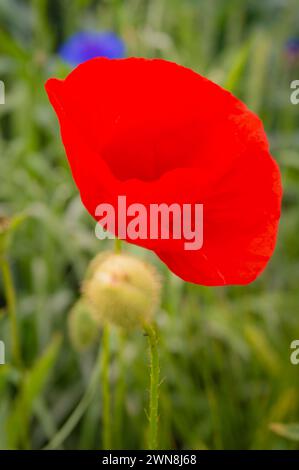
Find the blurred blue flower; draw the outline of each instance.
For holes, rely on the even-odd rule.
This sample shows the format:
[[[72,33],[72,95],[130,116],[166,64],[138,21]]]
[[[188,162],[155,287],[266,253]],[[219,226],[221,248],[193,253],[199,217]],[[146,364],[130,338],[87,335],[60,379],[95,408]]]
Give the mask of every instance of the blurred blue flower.
[[[295,38],[294,36],[294,38],[290,38],[286,43],[285,48],[287,53],[290,58],[298,58],[299,56],[299,38]]]
[[[125,43],[117,35],[112,32],[83,31],[75,34],[68,39],[61,47],[59,51],[60,57],[66,62],[73,66],[77,65],[95,57],[106,57],[111,59],[118,58],[124,58],[126,50]]]

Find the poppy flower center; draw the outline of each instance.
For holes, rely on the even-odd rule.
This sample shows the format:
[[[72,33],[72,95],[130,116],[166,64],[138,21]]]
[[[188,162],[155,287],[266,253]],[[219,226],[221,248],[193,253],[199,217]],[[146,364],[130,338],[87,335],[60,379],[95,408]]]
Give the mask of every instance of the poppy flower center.
[[[194,167],[198,153],[200,140],[198,128],[191,122],[160,126],[157,127],[149,122],[138,122],[126,123],[126,119],[122,120],[120,117],[109,137],[105,142],[101,150],[101,155],[116,178],[122,181],[133,179],[139,179],[143,181],[150,181],[158,179],[166,172],[179,168]]]

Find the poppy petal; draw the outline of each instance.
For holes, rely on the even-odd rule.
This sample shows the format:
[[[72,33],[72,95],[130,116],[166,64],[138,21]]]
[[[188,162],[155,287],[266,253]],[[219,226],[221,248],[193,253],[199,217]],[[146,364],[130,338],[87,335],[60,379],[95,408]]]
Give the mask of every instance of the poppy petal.
[[[90,213],[95,218],[95,209],[99,203],[112,203],[117,213],[117,196],[126,195],[128,204],[140,203],[149,209],[151,204],[204,204],[204,247],[195,251],[185,250],[184,240],[162,239],[126,240],[152,250],[178,275],[188,281],[206,285],[245,284],[252,281],[264,269],[274,249],[278,225],[282,192],[279,169],[270,154],[267,140],[261,121],[235,97],[214,83],[186,68],[163,60],[131,59],[113,60],[101,58],[91,60],[79,66],[63,81],[51,79],[45,85],[51,102],[59,118],[62,136],[71,168],[83,202]]]

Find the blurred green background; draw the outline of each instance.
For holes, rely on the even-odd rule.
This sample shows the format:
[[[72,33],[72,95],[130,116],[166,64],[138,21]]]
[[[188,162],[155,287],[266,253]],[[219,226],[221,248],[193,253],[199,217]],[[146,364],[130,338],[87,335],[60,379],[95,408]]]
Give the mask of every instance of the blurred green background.
[[[0,213],[9,216],[26,212],[27,218],[15,229],[9,256],[17,297],[17,314],[21,334],[22,356],[26,369],[22,371],[11,364],[11,341],[3,285],[0,283],[0,339],[5,341],[7,364],[0,366],[0,448],[42,448],[50,442],[50,448],[71,449],[98,449],[102,447],[102,400],[97,365],[97,345],[81,354],[74,350],[68,337],[68,312],[78,296],[80,283],[90,259],[98,252],[111,247],[111,241],[99,242],[94,235],[94,223],[83,208],[69,170],[60,138],[58,123],[44,91],[44,82],[49,76],[65,77],[70,68],[60,61],[56,51],[60,44],[72,34],[83,29],[113,30],[127,43],[128,55],[166,58],[190,67],[232,91],[262,118],[271,143],[272,153],[280,164],[284,187],[284,203],[277,250],[267,269],[257,281],[246,287],[209,288],[188,284],[167,273],[166,269],[152,254],[127,245],[124,249],[146,258],[157,266],[164,278],[162,310],[157,318],[160,332],[161,376],[160,447],[174,449],[299,449],[299,429],[286,425],[299,422],[299,367],[290,363],[290,342],[299,338],[299,107],[290,104],[290,82],[299,78],[299,56],[290,55],[285,45],[288,38],[299,36],[299,14],[297,1],[269,0],[105,0],[101,1],[81,0],[0,0],[0,78],[6,85],[6,103],[0,107]],[[148,399],[147,344],[142,332],[123,334],[113,330],[111,341],[111,388],[113,396],[113,447],[126,449],[144,448],[147,419],[144,411]]]

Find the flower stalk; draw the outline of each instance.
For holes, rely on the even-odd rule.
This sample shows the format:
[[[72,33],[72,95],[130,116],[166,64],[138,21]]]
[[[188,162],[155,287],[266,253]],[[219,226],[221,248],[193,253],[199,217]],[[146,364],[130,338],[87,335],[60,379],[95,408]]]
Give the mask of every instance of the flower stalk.
[[[156,329],[151,325],[146,324],[144,327],[145,333],[148,339],[150,356],[150,379],[149,402],[148,419],[149,419],[148,442],[148,450],[154,450],[158,449],[158,423],[159,415],[158,417],[159,391],[159,382],[160,368],[159,364],[158,341]]]
[[[116,358],[118,370],[117,380],[115,384],[114,411],[114,441],[115,449],[121,449],[123,430],[124,404],[125,396],[125,377],[126,365],[124,359],[124,352],[125,342],[127,338],[125,332],[120,329],[117,333],[118,333],[117,357]]]
[[[114,252],[117,254],[121,253],[122,251],[122,243],[121,239],[115,238],[114,248]]]
[[[160,301],[161,284],[159,276],[154,267],[143,261],[129,254],[120,253],[121,244],[119,240],[115,240],[114,253],[109,252],[99,253],[90,263],[82,288],[82,295],[91,306],[95,321],[102,327],[104,326],[102,340],[101,394],[102,398],[102,439],[103,449],[108,450],[112,449],[112,412],[110,390],[109,370],[110,356],[110,332],[111,324],[129,331],[136,329],[145,329],[150,344],[150,393],[149,416],[149,449],[157,449],[158,419],[159,363],[157,344],[157,335],[155,329],[152,325],[153,317]],[[114,417],[113,424],[119,438],[120,431],[122,427],[124,384],[123,377],[120,373],[119,382],[116,388],[114,407],[113,413]],[[120,351],[118,360],[121,364]]]
[[[109,326],[105,325],[103,332],[102,341],[102,404],[103,408],[102,412],[103,422],[103,450],[110,450],[112,442],[111,441],[111,408],[109,374],[110,350],[110,335]]]

